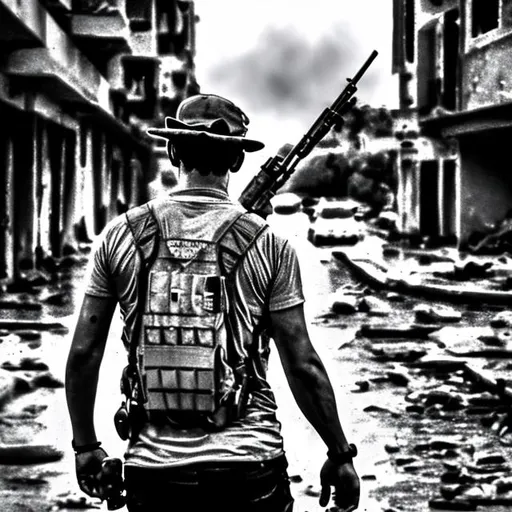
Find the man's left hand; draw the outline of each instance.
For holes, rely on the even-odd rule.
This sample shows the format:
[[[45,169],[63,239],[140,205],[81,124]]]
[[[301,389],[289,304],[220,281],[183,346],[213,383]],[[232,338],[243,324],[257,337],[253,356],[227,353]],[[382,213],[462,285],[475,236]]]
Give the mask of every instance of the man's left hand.
[[[335,504],[344,512],[349,512],[357,509],[359,504],[360,492],[360,481],[352,463],[336,464],[328,459],[323,466],[320,474],[321,486],[322,488],[319,502],[321,507],[325,507],[329,503],[331,492],[331,486],[335,488],[334,500]]]

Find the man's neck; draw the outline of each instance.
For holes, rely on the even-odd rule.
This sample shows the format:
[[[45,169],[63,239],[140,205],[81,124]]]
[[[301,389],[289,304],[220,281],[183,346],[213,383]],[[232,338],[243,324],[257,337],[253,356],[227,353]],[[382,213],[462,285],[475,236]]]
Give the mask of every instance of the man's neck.
[[[227,194],[229,178],[229,173],[223,176],[218,176],[211,174],[204,176],[200,175],[197,171],[187,172],[180,171],[178,182],[179,188],[205,188],[219,190]]]

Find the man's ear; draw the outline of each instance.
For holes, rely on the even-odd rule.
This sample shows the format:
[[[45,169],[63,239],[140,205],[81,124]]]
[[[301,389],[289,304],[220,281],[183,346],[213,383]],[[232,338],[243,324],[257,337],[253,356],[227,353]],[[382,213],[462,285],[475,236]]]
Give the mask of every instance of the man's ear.
[[[245,157],[245,152],[241,151],[238,157],[230,169],[230,172],[234,173],[238,172],[243,164]]]
[[[173,166],[179,168],[180,164],[180,161],[176,153],[175,147],[170,142],[167,142],[167,153],[170,161]]]

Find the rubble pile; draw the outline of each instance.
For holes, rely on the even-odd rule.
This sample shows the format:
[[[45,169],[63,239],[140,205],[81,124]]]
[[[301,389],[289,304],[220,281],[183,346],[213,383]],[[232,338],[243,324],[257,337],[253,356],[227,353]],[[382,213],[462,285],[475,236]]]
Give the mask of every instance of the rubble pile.
[[[69,327],[58,319],[70,318],[75,308],[76,281],[85,271],[89,246],[83,246],[81,253],[69,254],[59,259],[45,259],[40,268],[23,270],[14,282],[2,285],[0,295],[0,468],[4,468],[0,483],[0,491],[8,506],[24,506],[23,510],[39,510],[38,506],[33,507],[31,500],[55,504],[56,509],[71,508],[91,508],[91,504],[80,497],[50,497],[48,492],[56,478],[65,478],[66,468],[54,464],[63,461],[65,454],[51,425],[56,405],[56,398],[64,386],[61,365],[56,363],[54,355],[57,346],[63,343]],[[23,496],[28,496],[27,489],[31,496],[24,501]]]

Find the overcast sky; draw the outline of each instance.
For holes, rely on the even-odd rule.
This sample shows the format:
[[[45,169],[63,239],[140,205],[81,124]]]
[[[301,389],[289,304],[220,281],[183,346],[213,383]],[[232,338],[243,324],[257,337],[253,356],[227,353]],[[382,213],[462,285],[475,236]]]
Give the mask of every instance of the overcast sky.
[[[270,156],[285,142],[296,143],[324,108],[332,103],[345,85],[347,77],[353,76],[375,48],[380,54],[359,83],[357,95],[359,102],[377,106],[386,105],[393,108],[398,104],[397,80],[391,74],[392,0],[195,0],[196,12],[200,19],[196,29],[197,40],[196,73],[202,92],[219,94],[230,98],[246,112],[251,120],[248,135],[264,141],[268,147],[260,152],[260,159]]]

